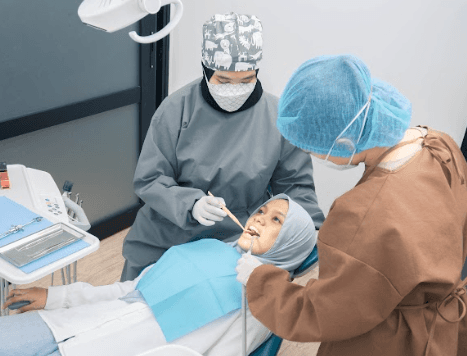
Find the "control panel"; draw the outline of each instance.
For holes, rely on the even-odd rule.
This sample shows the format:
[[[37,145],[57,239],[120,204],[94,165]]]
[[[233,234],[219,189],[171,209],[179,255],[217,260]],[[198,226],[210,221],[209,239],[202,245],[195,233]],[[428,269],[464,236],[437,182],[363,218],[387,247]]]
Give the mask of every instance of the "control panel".
[[[50,174],[46,172],[26,167],[22,165],[7,165],[7,170],[9,177],[10,188],[0,190],[0,196],[5,196],[14,201],[27,207],[37,211],[41,211],[44,217],[52,216],[62,222],[69,222],[66,208],[57,185]]]

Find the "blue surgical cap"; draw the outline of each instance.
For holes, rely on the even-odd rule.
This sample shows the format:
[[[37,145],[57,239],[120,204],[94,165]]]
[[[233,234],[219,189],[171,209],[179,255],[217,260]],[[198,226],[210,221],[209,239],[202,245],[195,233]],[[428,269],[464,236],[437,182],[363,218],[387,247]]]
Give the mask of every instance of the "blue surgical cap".
[[[371,100],[367,118],[360,141],[356,144],[361,131],[365,114],[365,109],[342,136],[356,145],[356,153],[376,147],[391,147],[401,140],[409,126],[411,118],[411,103],[395,88],[381,80],[372,78],[366,65],[358,58],[352,55],[339,55],[335,56],[322,56],[311,59],[302,64],[293,74],[289,80],[280,99],[277,126],[282,135],[295,146],[310,152],[326,155],[336,139],[340,135],[369,99],[371,90]],[[336,144],[329,155],[339,157],[351,157],[354,147],[347,144]]]

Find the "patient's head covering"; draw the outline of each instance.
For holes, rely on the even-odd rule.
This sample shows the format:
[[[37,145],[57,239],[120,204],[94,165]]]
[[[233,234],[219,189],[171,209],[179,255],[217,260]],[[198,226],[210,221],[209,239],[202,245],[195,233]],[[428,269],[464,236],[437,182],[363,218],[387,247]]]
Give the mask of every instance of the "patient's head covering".
[[[263,204],[254,211],[252,215],[256,214],[260,208],[272,200],[281,199],[288,200],[289,206],[287,214],[281,229],[275,242],[271,248],[263,254],[255,255],[263,264],[272,264],[285,270],[292,271],[299,267],[302,262],[308,257],[316,244],[317,236],[315,226],[312,219],[303,207],[302,207],[285,194],[278,194]],[[236,241],[232,245],[241,253],[245,253],[238,245]]]
[[[282,135],[295,146],[310,152],[326,155],[339,135],[345,130],[342,138],[346,138],[356,144],[356,153],[376,147],[391,147],[401,140],[409,126],[411,118],[411,103],[396,88],[376,78],[371,78],[370,71],[360,59],[352,55],[319,56],[303,63],[294,73],[289,80],[280,99],[277,126]],[[335,145],[330,155],[338,157],[351,157],[354,148],[349,145]],[[368,101],[370,105],[365,125],[364,123],[365,109],[345,131],[346,128]],[[360,141],[356,143],[361,132],[362,134]]]
[[[262,60],[262,27],[261,22],[255,15],[240,15],[232,12],[229,14],[216,14],[208,21],[203,26],[202,57],[202,63],[208,68],[213,70],[228,71],[246,71],[259,69],[261,58]]]

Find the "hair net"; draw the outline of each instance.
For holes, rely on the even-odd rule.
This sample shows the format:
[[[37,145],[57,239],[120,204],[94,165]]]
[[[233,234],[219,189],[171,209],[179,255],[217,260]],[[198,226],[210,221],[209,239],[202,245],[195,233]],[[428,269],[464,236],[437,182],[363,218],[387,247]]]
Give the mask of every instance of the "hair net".
[[[233,12],[223,15],[217,14],[203,25],[202,57],[202,61],[205,66],[213,70],[232,71],[245,71],[258,69],[262,56],[262,26],[260,21],[256,16],[240,15]]]
[[[356,153],[376,147],[391,147],[400,141],[408,128],[411,118],[411,102],[388,83],[371,77],[369,70],[360,59],[352,55],[339,55],[337,56],[320,56],[307,61],[298,68],[289,80],[280,99],[277,126],[282,135],[294,145],[304,150],[319,154],[327,154],[336,139],[367,102],[371,94],[371,99],[367,118],[360,141],[356,144],[362,128],[365,111],[364,110],[342,136],[344,144],[336,143],[329,156],[350,157],[356,147]]]
[[[316,243],[317,237],[315,226],[312,219],[305,209],[291,199],[285,194],[278,194],[264,203],[253,212],[252,215],[256,214],[260,208],[272,200],[281,199],[288,200],[289,205],[287,214],[282,227],[275,242],[271,248],[263,254],[255,255],[263,264],[272,264],[285,270],[292,271],[299,267],[302,262],[310,255]],[[238,245],[237,240],[232,245],[241,253],[245,253]]]

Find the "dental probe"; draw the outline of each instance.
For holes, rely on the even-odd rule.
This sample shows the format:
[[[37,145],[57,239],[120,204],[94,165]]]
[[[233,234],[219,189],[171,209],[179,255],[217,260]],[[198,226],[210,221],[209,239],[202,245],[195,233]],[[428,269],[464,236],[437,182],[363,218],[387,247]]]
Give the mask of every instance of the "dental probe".
[[[27,223],[23,225],[12,225],[12,226],[9,230],[4,233],[0,235],[0,238],[6,237],[6,236],[20,232],[24,231],[24,227],[25,227],[36,222],[40,222],[43,218],[44,217],[38,216]]]
[[[220,204],[222,205],[221,209],[238,225],[242,228],[243,231],[247,231],[252,235],[259,235],[254,231],[252,231],[245,229],[238,219],[231,213],[229,209],[228,210],[224,204]],[[208,195],[212,196],[210,197],[216,197],[209,191],[208,190]],[[253,234],[250,233],[252,232]]]

